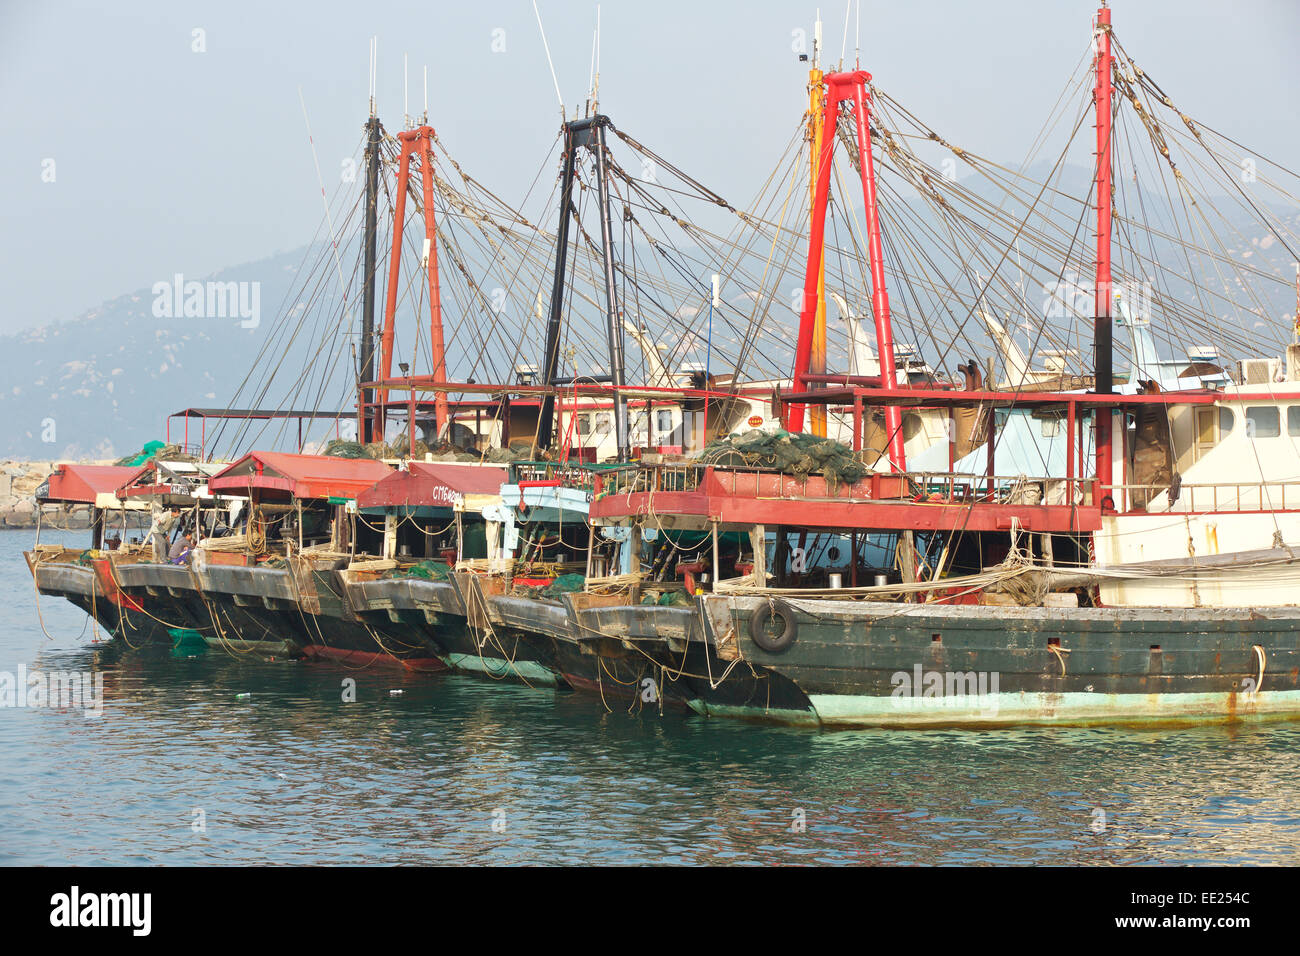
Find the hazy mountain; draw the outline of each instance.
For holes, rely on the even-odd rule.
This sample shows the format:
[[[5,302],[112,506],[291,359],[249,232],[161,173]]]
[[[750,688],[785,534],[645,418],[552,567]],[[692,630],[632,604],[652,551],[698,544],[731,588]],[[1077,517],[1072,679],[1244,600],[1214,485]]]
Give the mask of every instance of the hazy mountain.
[[[178,292],[176,276],[159,277],[156,284],[113,299],[75,319],[47,324],[0,338],[0,416],[7,426],[0,434],[0,458],[107,458],[138,450],[145,441],[165,437],[167,415],[187,407],[263,406],[334,409],[351,406],[352,362],[348,321],[340,321],[338,270],[350,285],[348,315],[358,312],[354,246],[340,250],[337,271],[329,247],[309,246],[206,276],[184,276]],[[1292,257],[1257,224],[1233,214],[1234,232],[1224,243],[1231,256],[1283,281],[1256,284],[1268,307],[1268,316],[1217,316],[1218,322],[1247,331],[1252,324],[1272,326],[1265,339],[1291,338],[1287,321],[1295,306],[1289,283]],[[907,297],[895,294],[896,339],[911,335],[927,358],[928,337],[914,330],[934,317],[912,315]],[[241,436],[241,447],[292,447],[297,428],[273,426],[255,437]],[[1157,240],[1153,252],[1177,279],[1182,255],[1170,242]],[[1088,170],[1066,168],[1061,185],[1073,195],[1087,195]],[[787,369],[793,336],[783,333],[767,364]],[[1187,279],[1169,281],[1170,292],[1181,301],[1194,301]],[[450,354],[452,376],[474,373],[463,365],[464,346]],[[796,317],[783,303],[767,320],[793,327]],[[1156,197],[1144,196],[1146,212],[1158,219],[1167,218]],[[718,325],[714,349],[740,349]],[[520,344],[527,361],[541,348],[530,332]],[[780,289],[801,282],[801,261],[796,275],[781,278]],[[629,374],[640,364],[635,346],[629,341]],[[1293,210],[1285,218],[1289,228],[1300,232],[1300,217]],[[466,261],[472,275],[485,275],[483,262]],[[172,422],[171,440],[180,441],[184,422]],[[1166,330],[1157,341],[1179,341],[1173,330]],[[239,388],[254,367],[254,387]],[[274,381],[264,395],[259,386],[273,372]],[[198,441],[198,421],[191,421],[190,441]],[[398,313],[399,338],[410,317]],[[200,282],[196,300],[186,283]],[[1122,335],[1115,344],[1122,353],[1128,346]],[[1029,289],[1044,279],[1031,273]],[[985,340],[982,330],[972,330],[974,340]],[[744,296],[744,290],[728,287],[728,294]],[[471,321],[467,341],[477,338]]]
[[[240,383],[272,328],[275,310],[291,291],[305,248],[203,277],[183,277],[204,282],[235,283],[235,298],[206,317],[185,315],[166,317],[168,310],[175,312],[175,298],[162,306],[152,287],[119,296],[73,320],[42,325],[0,339],[0,419],[7,425],[0,435],[0,456],[46,459],[120,456],[140,448],[147,440],[164,437],[167,414],[190,406],[224,406]],[[240,283],[257,283],[260,319],[254,328],[239,312]],[[173,422],[173,440],[177,440],[184,422]],[[170,286],[176,281],[170,276],[159,279]],[[253,295],[245,294],[245,303],[251,307]]]

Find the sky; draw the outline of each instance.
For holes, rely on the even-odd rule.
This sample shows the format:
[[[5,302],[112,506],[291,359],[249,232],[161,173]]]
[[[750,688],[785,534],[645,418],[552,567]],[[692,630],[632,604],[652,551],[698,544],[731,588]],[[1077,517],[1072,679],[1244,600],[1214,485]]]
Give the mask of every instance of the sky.
[[[521,201],[539,175],[548,184],[559,171],[550,153],[560,122],[559,107],[531,0],[408,3],[92,2],[0,0],[0,211],[0,334],[76,317],[103,301],[180,273],[196,278],[311,242],[323,217],[320,176],[332,196],[360,142],[367,111],[369,39],[379,36],[379,114],[392,131],[402,126],[403,54],[409,56],[410,111],[423,110],[422,69],[428,67],[429,119],[455,160],[506,200]],[[771,171],[806,106],[806,65],[797,61],[798,30],[811,37],[817,4],[771,0],[604,0],[601,8],[601,108],[623,129],[728,198],[752,197]],[[1086,48],[1096,2],[1077,0],[895,3],[869,0],[860,6],[861,61],[876,83],[955,143],[1007,164],[1022,159]],[[1300,5],[1292,0],[1121,0],[1112,6],[1116,34],[1143,68],[1189,113],[1288,168],[1300,168],[1300,126],[1293,121]],[[570,111],[583,102],[589,78],[596,4],[582,0],[538,0],[563,100]],[[844,35],[845,5],[823,6],[825,60],[838,61]],[[856,12],[848,17],[848,59],[855,48]]]

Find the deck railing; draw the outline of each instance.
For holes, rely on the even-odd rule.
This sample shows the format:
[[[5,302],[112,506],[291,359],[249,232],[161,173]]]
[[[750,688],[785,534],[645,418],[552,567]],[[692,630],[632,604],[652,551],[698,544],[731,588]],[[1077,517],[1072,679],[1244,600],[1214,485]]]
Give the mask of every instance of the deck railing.
[[[1300,481],[1256,481],[1252,482],[1182,483],[1172,503],[1167,505],[1163,502],[1158,512],[1259,512],[1300,510]],[[1115,486],[1111,491],[1118,510],[1124,513],[1149,513],[1148,503],[1165,497],[1170,488],[1168,484],[1127,484]]]
[[[832,490],[828,483],[825,494],[811,493],[801,478],[824,476],[819,473],[800,475],[753,467],[725,467],[694,463],[664,463],[599,474],[597,492],[604,494],[625,494],[698,491],[709,475],[722,494],[752,495],[765,478],[763,497],[769,497],[773,476],[792,480],[793,488],[783,482],[777,489],[778,496],[832,500],[850,498],[960,504],[983,502],[1062,505],[1092,505],[1092,479],[1070,479],[1016,475],[980,475],[945,473],[880,473],[863,479],[855,486],[840,482]],[[870,489],[874,478],[889,491]]]
[[[533,461],[509,463],[508,470],[509,481],[513,484],[555,484],[583,490],[594,490],[597,477],[637,468],[636,464],[605,464],[562,462]]]

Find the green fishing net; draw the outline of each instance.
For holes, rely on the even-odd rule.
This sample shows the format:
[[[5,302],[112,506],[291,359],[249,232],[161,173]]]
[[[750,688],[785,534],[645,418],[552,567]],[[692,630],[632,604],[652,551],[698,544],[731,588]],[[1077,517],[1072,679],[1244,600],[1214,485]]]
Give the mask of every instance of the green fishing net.
[[[852,484],[871,472],[849,447],[837,441],[803,433],[790,433],[783,430],[769,432],[753,429],[709,442],[701,456],[701,462],[721,467],[770,469],[801,478],[814,473],[822,473],[832,491],[842,483]]]

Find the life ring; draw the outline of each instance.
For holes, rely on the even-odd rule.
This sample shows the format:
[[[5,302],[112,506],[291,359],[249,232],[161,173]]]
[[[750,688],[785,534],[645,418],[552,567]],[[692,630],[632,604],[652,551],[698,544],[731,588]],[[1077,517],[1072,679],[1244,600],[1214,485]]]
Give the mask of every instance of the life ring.
[[[750,639],[761,649],[769,653],[781,653],[787,650],[796,640],[798,628],[794,608],[787,602],[779,598],[761,602],[750,617]],[[780,619],[782,623],[781,631],[775,635],[770,634],[767,627],[769,619]]]

